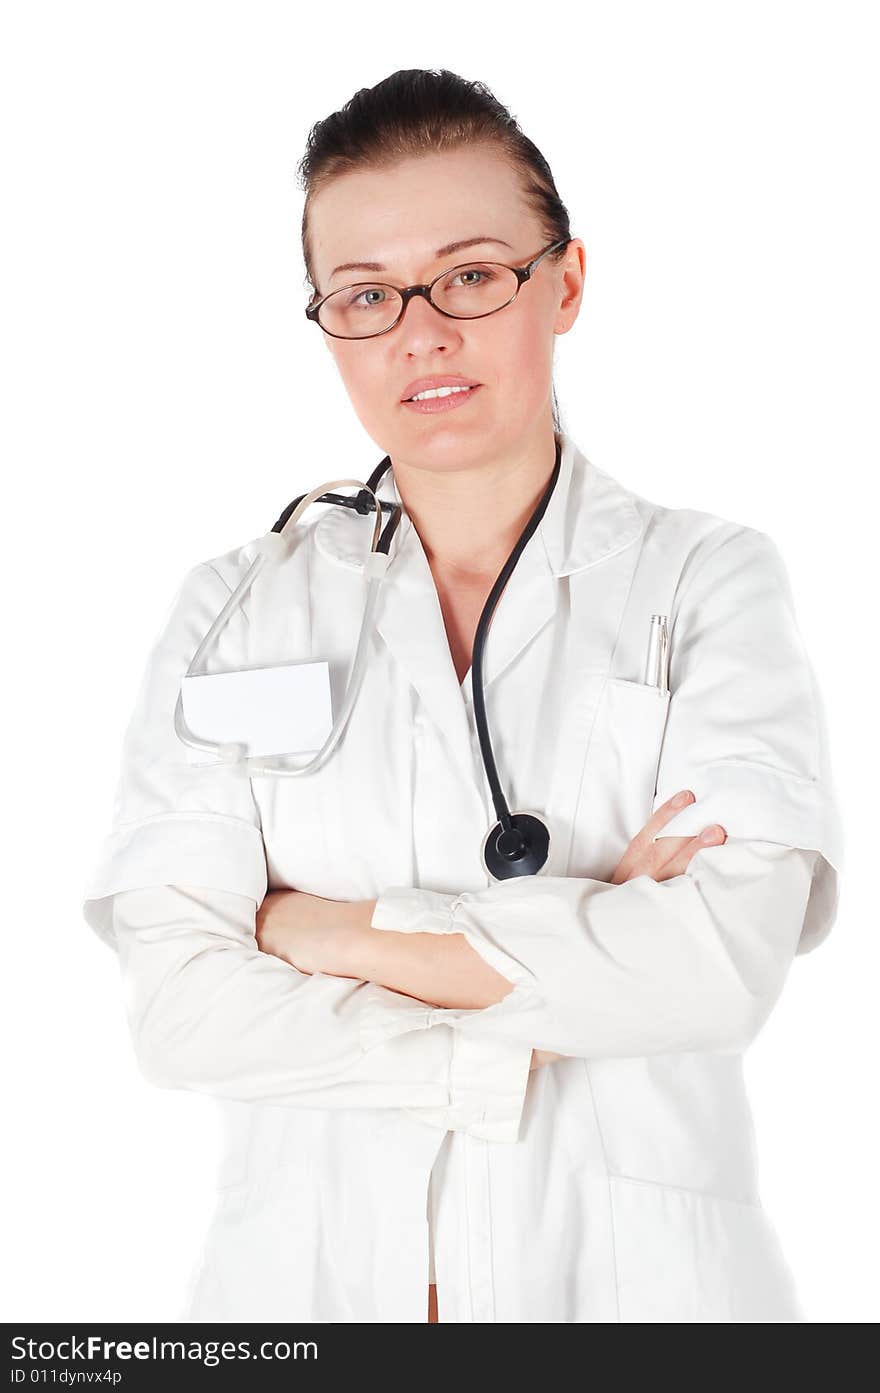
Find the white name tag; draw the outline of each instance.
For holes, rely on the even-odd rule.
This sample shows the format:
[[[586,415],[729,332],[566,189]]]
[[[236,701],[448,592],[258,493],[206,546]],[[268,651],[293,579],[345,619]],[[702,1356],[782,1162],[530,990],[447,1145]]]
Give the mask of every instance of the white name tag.
[[[232,742],[245,746],[248,757],[318,752],[332,730],[332,708],[328,661],[306,661],[268,667],[186,676],[182,682],[183,715],[190,731],[197,737],[223,743]],[[184,746],[189,764],[216,763],[217,754]]]

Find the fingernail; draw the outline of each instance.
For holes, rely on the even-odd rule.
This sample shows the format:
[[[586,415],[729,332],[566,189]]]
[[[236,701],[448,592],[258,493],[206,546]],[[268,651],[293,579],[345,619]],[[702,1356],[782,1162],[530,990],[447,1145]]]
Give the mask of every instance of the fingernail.
[[[688,789],[677,794],[671,801],[671,806],[676,808],[681,807],[689,803],[693,795]]]
[[[704,830],[701,836],[700,840],[706,843],[710,843],[719,840],[724,830],[720,826],[715,825]]]

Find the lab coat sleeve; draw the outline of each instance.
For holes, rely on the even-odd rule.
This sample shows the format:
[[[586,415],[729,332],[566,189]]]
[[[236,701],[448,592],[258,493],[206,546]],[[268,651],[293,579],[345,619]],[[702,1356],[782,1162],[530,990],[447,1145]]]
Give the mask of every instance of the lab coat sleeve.
[[[663,826],[663,836],[697,835],[707,824],[721,822],[730,838],[747,838],[816,851],[815,869],[796,953],[809,953],[826,938],[836,919],[845,852],[842,816],[834,780],[825,705],[799,629],[789,577],[778,548],[769,535],[743,527],[705,545],[708,552],[691,571],[671,633],[670,706],[660,759],[654,810],[681,788],[691,788],[697,799]]]
[[[741,1052],[761,1028],[777,999],[794,955],[816,946],[827,934],[835,918],[843,851],[839,812],[831,780],[824,714],[796,623],[787,576],[774,542],[752,529],[728,527],[708,542],[683,581],[670,633],[670,699],[654,808],[681,788],[692,788],[697,801],[665,824],[658,836],[694,835],[716,820],[728,831],[726,843],[697,851],[684,874],[660,882],[645,874],[618,885],[586,877],[523,877],[459,895],[393,886],[377,899],[372,925],[380,929],[461,933],[480,955],[515,985],[505,999],[480,1011],[447,1011],[443,1017],[460,1030],[529,1042],[535,1047],[581,1057],[636,1056],[679,1051]]]
[[[236,893],[192,887],[156,886],[115,893],[111,911],[131,1038],[141,1071],[155,1086],[196,1091],[224,1098],[275,1105],[329,1108],[404,1107],[419,1119],[430,1123],[439,1104],[448,1128],[515,1141],[532,1048],[465,1041],[465,1071],[455,1063],[453,1034],[446,1025],[432,1026],[433,1008],[419,1000],[361,980],[318,973],[309,975],[256,947],[254,900]],[[375,1007],[386,1010],[394,999],[393,1027],[365,1037]],[[509,1057],[517,1059],[519,1068],[509,1077]]]
[[[102,942],[119,954],[131,1007],[137,1054],[146,1074],[159,1084],[292,1105],[356,1107],[445,1105],[453,1128],[488,1127],[506,1136],[516,1129],[531,1049],[490,1040],[457,1044],[450,1028],[435,1022],[429,1005],[374,984],[319,974],[310,976],[259,950],[255,936],[255,913],[267,890],[267,865],[258,808],[244,766],[194,764],[174,731],[173,714],[181,680],[203,636],[230,594],[230,587],[210,562],[194,567],[179,586],[150,653],[124,739],[112,821],[86,888],[82,914]],[[218,671],[247,665],[247,612],[239,609],[221,633],[210,663]]]
[[[112,919],[112,896],[117,892],[156,885],[181,883],[240,894],[259,904],[267,891],[267,866],[258,810],[244,764],[196,767],[176,734],[172,717],[181,682],[200,642],[229,596],[230,588],[210,562],[194,566],[179,584],[148,657],[124,737],[110,828],[103,841],[85,889],[82,911],[87,923],[110,949],[116,947]],[[247,617],[240,608],[221,633],[211,658],[217,669],[244,667]]]
[[[697,851],[684,874],[661,882],[643,874],[620,885],[584,878],[542,876],[505,881],[488,889],[456,895],[394,886],[377,900],[372,927],[398,931],[458,933],[514,987],[500,1002],[483,1009],[438,1008],[435,1016],[467,1034],[486,1034],[575,1057],[624,1057],[695,1051],[739,1053],[751,1042],[775,1003],[794,955],[813,876],[816,853],[759,842],[735,841]]]

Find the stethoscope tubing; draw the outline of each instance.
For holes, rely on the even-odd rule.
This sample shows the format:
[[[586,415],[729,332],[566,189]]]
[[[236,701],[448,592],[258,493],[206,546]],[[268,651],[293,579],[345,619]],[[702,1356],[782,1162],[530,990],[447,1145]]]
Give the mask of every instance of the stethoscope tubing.
[[[403,514],[399,502],[378,499],[376,490],[392,462],[387,454],[365,484],[356,479],[334,479],[293,500],[259,542],[257,556],[214,620],[192,657],[186,676],[193,673],[266,564],[277,564],[288,555],[289,543],[299,519],[314,501],[352,508],[362,514],[376,512],[371,541],[364,568],[367,590],[357,645],[348,676],[341,709],[323,746],[306,764],[291,767],[247,755],[244,746],[202,740],[189,730],[183,715],[182,686],[175,705],[174,724],[179,740],[192,747],[219,754],[221,763],[240,763],[246,774],[300,777],[320,769],[338,744],[350,718],[363,679],[381,586],[390,561],[390,543]],[[486,711],[483,678],[483,654],[494,611],[524,549],[540,523],[553,492],[560,472],[561,450],[557,440],[555,464],[548,485],[501,570],[484,605],[475,632],[471,664],[474,716],[481,756],[498,822],[483,842],[483,860],[495,880],[539,871],[549,853],[549,832],[538,814],[510,811],[497,770]],[[340,487],[355,487],[360,492],[354,497],[333,492]],[[382,531],[382,510],[392,515]]]

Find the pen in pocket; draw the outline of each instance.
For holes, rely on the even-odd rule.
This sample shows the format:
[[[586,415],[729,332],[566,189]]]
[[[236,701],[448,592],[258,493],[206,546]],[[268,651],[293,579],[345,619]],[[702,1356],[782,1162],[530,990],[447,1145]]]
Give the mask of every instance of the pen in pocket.
[[[662,694],[668,692],[668,642],[667,615],[652,615],[645,667],[644,682],[648,685],[657,687]]]

